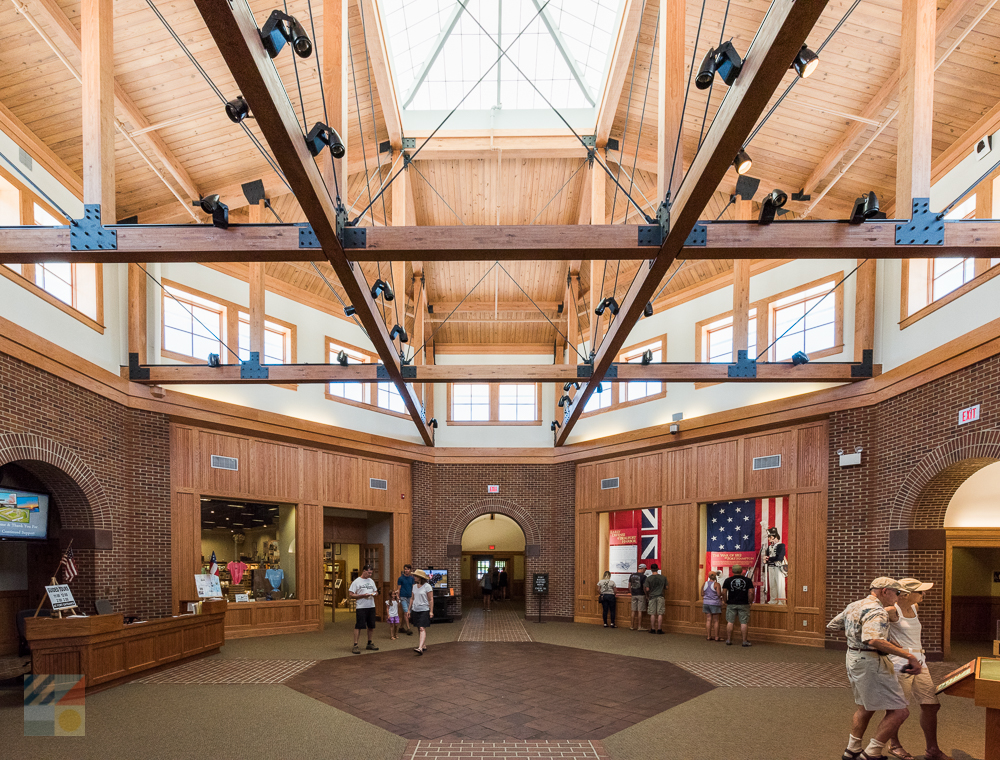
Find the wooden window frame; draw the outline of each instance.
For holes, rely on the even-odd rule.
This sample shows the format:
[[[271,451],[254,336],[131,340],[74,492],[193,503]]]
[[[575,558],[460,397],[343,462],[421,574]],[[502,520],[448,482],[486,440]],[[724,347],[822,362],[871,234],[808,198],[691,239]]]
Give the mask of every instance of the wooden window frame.
[[[452,416],[453,407],[452,403],[454,383],[448,383],[447,388],[447,404],[446,421],[448,426],[535,426],[542,425],[542,414],[541,405],[542,383],[535,383],[535,420],[527,421],[505,421],[499,420],[499,383],[457,383],[461,385],[489,385],[489,420],[455,421]],[[529,385],[533,383],[513,383],[521,385]]]
[[[297,364],[297,349],[296,347],[297,329],[295,324],[289,322],[271,317],[265,315],[265,331],[267,331],[266,323],[269,322],[282,328],[285,334],[286,345],[285,350],[285,364]],[[239,326],[243,321],[240,317],[240,314],[247,314],[249,321],[249,310],[245,310],[241,308],[237,315],[237,352],[239,352],[239,336],[238,332]]]
[[[35,282],[36,272],[34,264],[22,264],[20,273],[7,265],[0,265],[0,274],[27,290],[37,297],[103,335],[106,328],[104,321],[103,264],[95,262],[95,276],[96,320],[74,306],[63,301],[45,290]],[[19,224],[26,226],[35,224],[34,205],[37,204],[58,220],[64,216],[42,198],[33,192],[16,177],[0,166],[0,176],[14,186],[19,194]],[[78,281],[77,272],[78,264],[72,264],[74,282]],[[73,302],[76,303],[78,299],[76,286],[73,286]]]
[[[991,258],[975,258],[975,276],[969,281],[935,301],[930,301],[912,313],[908,314],[912,287],[926,290],[928,299],[932,293],[932,283],[930,275],[930,259],[906,259],[902,260],[901,279],[901,309],[899,325],[900,329],[905,329],[932,313],[949,304],[1000,274],[1000,262],[993,264]],[[911,276],[919,278],[914,284],[910,282]]]
[[[665,398],[667,394],[667,382],[661,382],[661,392],[628,401],[622,400],[624,396],[623,386],[628,381],[611,382],[611,404],[604,408],[582,412],[581,417],[588,417],[621,409]],[[640,341],[623,348],[616,358],[616,362],[625,363],[627,357],[659,341],[661,345],[661,355],[666,362],[667,354],[667,333],[647,340]],[[562,394],[562,389],[560,385],[557,389],[557,395]]]
[[[330,393],[329,388],[330,383],[324,383],[324,394],[326,399],[351,406],[381,413],[402,419],[410,419],[410,414],[397,412],[378,406],[377,402],[378,396],[378,381],[361,384],[368,387],[365,390],[367,400],[358,402],[352,399],[343,398]],[[333,363],[334,359],[330,354],[330,343],[335,344],[365,357],[369,360],[365,364],[380,364],[380,358],[376,352],[353,345],[340,339],[329,336],[324,336],[324,355],[329,363]]]

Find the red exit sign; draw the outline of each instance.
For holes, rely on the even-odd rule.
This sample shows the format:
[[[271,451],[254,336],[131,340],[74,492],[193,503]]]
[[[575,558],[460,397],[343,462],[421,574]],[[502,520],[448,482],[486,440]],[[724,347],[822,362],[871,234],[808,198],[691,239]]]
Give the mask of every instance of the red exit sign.
[[[499,493],[499,485],[488,485],[488,493],[495,494],[495,493]]]
[[[976,421],[980,419],[980,405],[978,404],[973,406],[960,410],[958,424],[960,425]]]

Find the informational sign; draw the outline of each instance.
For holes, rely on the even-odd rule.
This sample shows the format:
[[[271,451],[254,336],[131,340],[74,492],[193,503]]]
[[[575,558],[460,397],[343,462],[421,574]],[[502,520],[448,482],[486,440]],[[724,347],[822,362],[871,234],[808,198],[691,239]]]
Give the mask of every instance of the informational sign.
[[[975,659],[965,665],[948,674],[937,686],[935,691],[937,695],[962,680],[974,674],[977,660]]]
[[[974,405],[960,410],[958,424],[961,425],[976,421],[980,419],[980,404]]]
[[[609,547],[609,568],[612,574],[623,574],[627,575],[637,571],[638,558],[638,547],[634,544],[630,545],[614,545]]]
[[[71,609],[77,606],[71,591],[68,585],[54,585],[45,587],[49,599],[53,610]]]
[[[488,485],[488,493],[493,494],[499,493],[499,485]]]
[[[534,594],[539,595],[547,595],[549,591],[549,577],[548,573],[533,573],[532,589]]]
[[[239,603],[242,602],[249,602],[249,593],[236,593],[235,596],[235,602]]]
[[[202,598],[222,597],[222,594],[219,577],[212,574],[195,574],[195,580],[198,596]]]

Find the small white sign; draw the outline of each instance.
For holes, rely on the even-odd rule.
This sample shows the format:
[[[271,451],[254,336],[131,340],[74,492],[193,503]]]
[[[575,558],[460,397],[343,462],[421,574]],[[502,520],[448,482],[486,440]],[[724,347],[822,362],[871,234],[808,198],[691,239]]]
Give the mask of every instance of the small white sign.
[[[488,493],[495,494],[495,493],[499,493],[499,485],[488,485]]]
[[[222,597],[222,594],[219,577],[212,574],[196,574],[195,579],[198,596],[202,598]]]
[[[961,425],[975,421],[980,420],[980,405],[976,403],[976,405],[960,410],[958,424]]]
[[[235,596],[235,602],[239,603],[242,602],[249,602],[249,597],[248,593],[236,593]]]
[[[68,585],[54,585],[45,587],[49,599],[53,610],[69,609],[77,607],[71,591]]]

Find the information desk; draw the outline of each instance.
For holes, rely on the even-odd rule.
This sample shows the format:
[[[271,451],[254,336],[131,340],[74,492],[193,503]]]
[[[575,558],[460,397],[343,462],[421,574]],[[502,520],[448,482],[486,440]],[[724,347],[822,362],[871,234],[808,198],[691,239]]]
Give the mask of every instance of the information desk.
[[[218,651],[225,642],[224,625],[227,603],[223,601],[205,601],[201,614],[159,619],[125,625],[121,614],[99,615],[82,618],[26,618],[25,636],[32,650],[32,674],[80,674],[86,676],[86,692],[103,689],[131,679],[146,671]]]
[[[1000,659],[980,657],[950,674],[938,688],[939,693],[974,699],[976,705],[986,708],[985,730],[986,750],[985,760],[1000,760]]]

